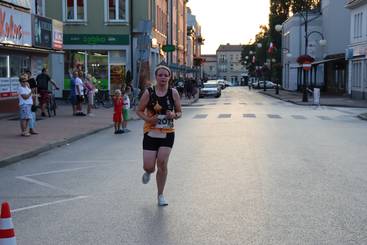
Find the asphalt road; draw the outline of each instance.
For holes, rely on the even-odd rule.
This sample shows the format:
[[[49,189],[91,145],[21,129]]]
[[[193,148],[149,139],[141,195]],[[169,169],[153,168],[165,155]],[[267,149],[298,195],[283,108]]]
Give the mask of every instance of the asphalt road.
[[[141,184],[142,166],[142,121],[130,122],[130,133],[123,135],[114,135],[111,129],[42,154],[38,156],[0,169],[0,200],[9,200],[12,209],[18,245],[75,244],[150,244],[154,245],[173,244],[367,244],[367,123],[355,117],[362,109],[298,106],[260,95],[255,91],[249,92],[246,88],[237,87],[224,90],[220,99],[204,98],[192,106],[184,108],[184,117],[176,122],[176,140],[169,164],[169,174],[165,194],[170,206],[161,208],[157,206],[155,181],[145,185]]]

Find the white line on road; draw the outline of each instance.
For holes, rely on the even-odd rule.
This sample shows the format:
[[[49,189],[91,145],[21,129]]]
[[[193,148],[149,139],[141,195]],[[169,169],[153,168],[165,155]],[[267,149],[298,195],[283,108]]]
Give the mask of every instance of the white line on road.
[[[124,162],[135,162],[139,160],[135,159],[125,160],[117,159],[107,159],[103,160],[69,160],[71,161],[66,160],[62,161],[62,160],[53,161],[50,163],[107,163],[102,165],[109,165],[116,162],[116,160],[118,160]]]
[[[63,203],[76,200],[88,198],[88,196],[77,196],[77,197],[66,199],[46,203],[35,205],[30,206],[16,209],[11,210],[12,213],[14,213],[18,212],[32,209],[42,207],[53,205],[61,203]]]
[[[30,177],[43,175],[52,174],[62,173],[75,171],[98,167],[99,166],[90,166],[86,167],[82,167],[76,168],[64,169],[52,171],[36,173],[27,175],[24,175],[24,177]]]
[[[67,192],[67,190],[60,188],[57,187],[49,184],[45,182],[40,181],[32,179],[26,176],[18,176],[15,178],[28,182],[35,184],[52,189],[64,192]]]

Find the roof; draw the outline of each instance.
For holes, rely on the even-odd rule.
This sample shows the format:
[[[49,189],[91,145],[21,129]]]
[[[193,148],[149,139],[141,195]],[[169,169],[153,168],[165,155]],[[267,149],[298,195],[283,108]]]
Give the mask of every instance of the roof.
[[[221,51],[222,52],[238,51],[242,51],[243,47],[243,45],[233,45],[228,44],[224,45],[220,45],[218,49],[217,48],[217,52]]]
[[[365,0],[348,0],[346,4],[346,7],[349,8],[354,8],[360,6],[364,4],[366,4],[367,1]]]

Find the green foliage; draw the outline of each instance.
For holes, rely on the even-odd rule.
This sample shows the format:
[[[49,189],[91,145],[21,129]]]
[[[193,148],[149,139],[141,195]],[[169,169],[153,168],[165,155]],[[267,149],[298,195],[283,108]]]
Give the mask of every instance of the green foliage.
[[[291,2],[290,9],[292,13],[295,13],[307,10],[316,9],[314,8],[319,8],[321,4],[321,0],[287,0]]]

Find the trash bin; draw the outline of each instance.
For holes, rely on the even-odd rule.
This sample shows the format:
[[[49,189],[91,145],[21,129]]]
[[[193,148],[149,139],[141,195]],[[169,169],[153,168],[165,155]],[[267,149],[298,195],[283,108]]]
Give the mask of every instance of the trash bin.
[[[313,104],[316,105],[320,105],[320,89],[318,88],[314,88],[313,93]]]

